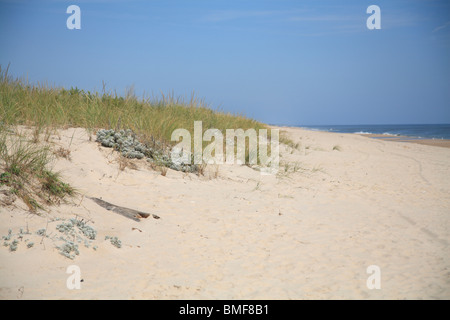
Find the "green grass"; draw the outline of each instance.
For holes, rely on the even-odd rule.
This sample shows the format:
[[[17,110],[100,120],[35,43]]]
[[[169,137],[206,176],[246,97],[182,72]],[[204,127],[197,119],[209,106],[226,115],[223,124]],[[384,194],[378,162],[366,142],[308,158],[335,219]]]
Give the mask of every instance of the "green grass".
[[[193,139],[194,121],[202,121],[203,134],[207,129],[213,128],[217,129],[225,135],[226,129],[253,129],[257,131],[261,129],[268,129],[268,140],[271,132],[269,126],[240,114],[234,114],[218,110],[213,110],[204,100],[199,98],[193,93],[189,99],[177,97],[172,93],[167,95],[161,94],[159,98],[153,97],[137,98],[131,89],[123,98],[115,92],[107,92],[104,88],[102,93],[86,91],[76,88],[68,89],[39,84],[30,84],[23,79],[11,77],[5,69],[0,68],[0,120],[7,125],[25,125],[33,127],[33,141],[38,142],[42,139],[47,141],[56,128],[80,127],[85,128],[92,137],[100,128],[111,129],[131,129],[139,136],[139,140],[145,144],[158,141],[163,145],[173,145],[177,143],[171,141],[172,132],[179,128],[187,129],[191,134],[193,150]],[[280,137],[280,142],[288,145],[294,149],[299,149],[299,144],[292,141],[283,133]],[[250,157],[246,151],[246,160]],[[203,142],[204,147],[210,142]]]
[[[298,142],[296,143],[289,138],[288,134],[284,131],[280,131],[280,138],[279,136],[280,143],[282,143],[291,148],[291,152],[292,154],[294,150],[300,150],[301,144]]]
[[[100,129],[131,129],[139,136],[139,140],[145,144],[158,141],[164,146],[170,146],[178,143],[171,141],[172,132],[179,128],[187,129],[193,138],[194,121],[202,121],[203,134],[207,129],[216,128],[225,135],[226,129],[256,129],[269,129],[267,125],[240,114],[234,114],[220,110],[213,110],[205,101],[194,94],[188,99],[177,97],[172,93],[167,95],[162,94],[159,98],[151,97],[137,98],[131,89],[125,96],[120,96],[115,92],[107,92],[104,88],[102,93],[86,91],[76,88],[53,87],[41,84],[31,84],[23,79],[11,77],[8,73],[9,66],[5,69],[0,67],[0,183],[7,185],[19,196],[23,199],[32,210],[42,207],[42,203],[51,203],[67,195],[73,195],[74,191],[70,186],[62,182],[59,176],[47,168],[52,157],[48,147],[42,146],[41,142],[48,142],[51,135],[58,128],[80,127],[86,129],[91,137]],[[32,137],[28,140],[8,132],[19,125],[30,126],[32,130]],[[297,149],[300,145],[294,143],[283,134],[279,141]],[[245,160],[249,159],[248,149]],[[8,142],[8,138],[17,140]],[[270,139],[270,129],[267,137]]]
[[[335,145],[332,150],[335,151],[333,150],[342,151],[342,149],[339,145]]]
[[[287,162],[284,161],[280,162],[280,169],[277,174],[278,177],[286,177],[290,176],[290,175],[300,171],[305,171],[300,162]]]
[[[52,159],[52,155],[48,146],[43,146],[26,139],[22,135],[12,133],[6,130],[6,126],[0,126],[0,186],[4,185],[8,187],[12,193],[21,198],[31,211],[36,212],[37,209],[43,209],[47,205],[58,203],[67,196],[73,196],[76,192],[72,187],[62,181],[58,173],[52,172],[50,166]]]
[[[19,124],[33,126],[37,136],[49,133],[53,128],[70,127],[83,127],[93,134],[100,128],[113,129],[131,129],[142,137],[148,139],[152,138],[170,144],[174,144],[170,140],[172,132],[178,128],[184,128],[193,133],[194,121],[202,121],[204,131],[210,128],[216,128],[225,133],[225,129],[267,129],[267,125],[241,115],[228,113],[218,110],[212,110],[205,101],[196,97],[194,92],[189,100],[176,96],[172,93],[168,95],[162,94],[160,98],[146,98],[138,99],[131,91],[124,97],[119,96],[115,93],[105,91],[101,94],[82,90],[75,88],[68,89],[51,87],[40,85],[31,85],[21,79],[12,79],[0,66],[0,118],[4,123],[12,125]]]

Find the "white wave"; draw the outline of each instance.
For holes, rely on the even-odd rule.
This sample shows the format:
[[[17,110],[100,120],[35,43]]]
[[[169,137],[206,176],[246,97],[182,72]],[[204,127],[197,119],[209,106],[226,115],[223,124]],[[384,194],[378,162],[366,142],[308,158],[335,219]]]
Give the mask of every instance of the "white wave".
[[[383,135],[392,136],[400,136],[400,134],[394,134],[389,132],[386,132],[382,133]]]

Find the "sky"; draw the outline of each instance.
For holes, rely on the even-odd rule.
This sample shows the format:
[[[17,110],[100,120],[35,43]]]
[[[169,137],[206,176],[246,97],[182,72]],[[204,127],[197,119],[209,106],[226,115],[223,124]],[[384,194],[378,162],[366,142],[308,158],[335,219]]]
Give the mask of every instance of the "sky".
[[[0,0],[0,64],[3,70],[10,63],[9,73],[14,76],[28,78],[29,82],[68,88],[72,87],[101,92],[105,83],[107,90],[123,95],[132,90],[139,97],[171,93],[189,99],[193,91],[213,108],[245,115],[266,123],[278,125],[405,124],[450,123],[450,1],[424,0],[312,0],[308,1],[292,0],[146,0],[104,0],[78,1],[50,0],[35,1],[17,0]],[[65,11],[71,5],[79,5],[81,29],[68,29],[66,23],[71,14]],[[366,23],[372,14],[366,11],[371,4],[380,7],[380,29],[369,30]]]

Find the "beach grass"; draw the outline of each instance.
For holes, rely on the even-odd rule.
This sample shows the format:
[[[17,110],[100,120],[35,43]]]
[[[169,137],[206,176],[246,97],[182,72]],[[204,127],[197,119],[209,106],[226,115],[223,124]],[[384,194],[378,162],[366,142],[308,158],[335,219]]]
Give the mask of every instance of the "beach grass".
[[[171,136],[175,129],[183,128],[189,131],[193,137],[194,121],[202,121],[202,134],[207,130],[212,128],[217,129],[225,135],[226,129],[254,129],[257,133],[261,129],[267,129],[268,139],[271,139],[271,131],[268,125],[250,118],[242,114],[235,114],[217,109],[215,110],[202,99],[198,98],[193,92],[190,98],[177,97],[174,93],[166,94],[161,93],[161,97],[149,97],[137,98],[132,89],[128,90],[125,96],[120,96],[115,92],[108,92],[104,87],[102,93],[86,91],[81,89],[75,88],[52,87],[45,84],[30,84],[27,79],[11,77],[8,73],[8,67],[4,70],[0,65],[0,121],[5,125],[21,125],[30,126],[33,130],[33,142],[48,141],[49,137],[59,128],[79,127],[84,128],[88,131],[90,139],[100,129],[131,129],[144,144],[150,144],[154,145],[156,140],[163,147],[175,145],[179,141],[171,141]],[[278,140],[294,149],[299,149],[299,144],[291,141],[285,134],[281,134]],[[247,145],[245,155],[247,161],[249,157]],[[208,142],[203,141],[203,148]],[[190,142],[193,150],[194,142]]]
[[[0,186],[4,186],[8,187],[10,192],[21,198],[28,207],[30,211],[34,212],[38,209],[43,209],[47,205],[58,203],[66,197],[75,195],[75,189],[68,184],[62,181],[59,173],[52,171],[50,166],[53,158],[51,151],[48,145],[37,144],[21,135],[8,131],[5,126],[0,126]]]
[[[194,121],[202,121],[202,135],[207,129],[214,128],[225,134],[227,129],[253,129],[257,131],[267,129],[269,140],[271,132],[268,125],[247,117],[242,114],[234,114],[217,109],[213,110],[210,105],[193,93],[190,98],[177,97],[172,93],[166,95],[162,93],[160,97],[149,97],[137,98],[131,89],[123,97],[114,92],[108,92],[104,87],[102,93],[86,91],[78,88],[53,87],[46,84],[30,84],[27,79],[13,77],[8,74],[9,65],[4,69],[0,64],[0,170],[4,184],[8,185],[33,211],[42,207],[42,202],[47,203],[55,202],[52,198],[62,198],[67,195],[73,195],[74,191],[70,186],[62,182],[58,174],[52,172],[48,167],[52,156],[63,157],[70,160],[70,149],[58,149],[51,152],[49,148],[49,138],[59,129],[78,127],[86,129],[90,139],[101,129],[132,129],[144,144],[160,145],[169,148],[179,141],[170,141],[173,130],[181,128],[188,130],[193,137]],[[31,136],[21,137],[19,126],[31,128]],[[282,134],[279,141],[295,148],[299,147]],[[249,159],[248,145],[246,145],[245,160]],[[161,174],[166,176],[167,168],[160,168]],[[202,173],[204,166],[200,164],[198,173]],[[122,160],[122,167],[129,166]]]
[[[93,135],[99,128],[114,129],[131,129],[145,139],[155,139],[170,145],[175,143],[171,141],[171,134],[175,129],[183,128],[193,133],[194,121],[202,121],[202,127],[204,131],[210,128],[219,129],[222,133],[227,129],[268,129],[267,125],[242,115],[212,109],[204,100],[197,97],[193,94],[189,99],[176,96],[172,93],[167,95],[163,94],[157,98],[137,98],[131,90],[123,97],[106,90],[102,93],[86,91],[76,88],[67,89],[38,84],[29,84],[26,80],[9,76],[8,69],[4,70],[0,68],[0,117],[3,123],[9,125],[25,125],[34,127],[34,140],[38,141],[43,134],[47,138],[56,128],[79,127],[85,128]]]

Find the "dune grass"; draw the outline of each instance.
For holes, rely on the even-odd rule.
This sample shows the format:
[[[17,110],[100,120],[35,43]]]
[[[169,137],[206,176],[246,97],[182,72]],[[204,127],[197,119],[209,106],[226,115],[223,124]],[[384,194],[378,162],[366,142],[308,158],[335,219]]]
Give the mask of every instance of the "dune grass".
[[[256,129],[269,129],[267,125],[245,116],[212,109],[204,100],[193,95],[188,99],[176,97],[173,93],[156,98],[137,98],[131,89],[125,96],[120,96],[113,92],[107,92],[104,88],[102,93],[86,91],[76,88],[69,89],[39,84],[31,84],[21,78],[14,78],[8,74],[9,66],[5,69],[0,66],[0,165],[1,183],[7,185],[23,199],[32,210],[42,207],[37,198],[47,203],[55,202],[51,198],[74,194],[73,189],[61,181],[58,175],[47,168],[51,157],[48,147],[38,146],[40,142],[48,142],[51,135],[58,128],[80,127],[86,129],[91,137],[100,129],[130,129],[137,134],[143,143],[151,143],[157,141],[164,146],[170,146],[176,143],[171,141],[172,132],[176,129],[183,128],[193,133],[194,129],[194,121],[202,121],[203,132],[210,128],[214,128],[224,133],[229,129]],[[16,136],[17,141],[7,143],[7,138],[12,136],[6,131],[19,125],[28,126],[32,128],[32,138],[25,142]],[[293,144],[286,136],[280,136],[280,143]],[[270,139],[270,129],[267,137]]]
[[[52,154],[49,147],[40,145],[33,142],[20,135],[7,131],[5,126],[0,126],[0,186],[8,186],[10,192],[21,198],[31,211],[35,212],[39,209],[43,209],[47,205],[58,203],[67,196],[73,196],[76,191],[68,184],[63,182],[60,177],[59,173],[52,171],[50,167],[52,159]]]
[[[112,92],[94,93],[76,88],[67,89],[50,87],[41,85],[31,85],[21,79],[9,77],[7,71],[0,68],[0,119],[6,124],[12,125],[19,124],[33,126],[37,136],[51,132],[53,128],[70,127],[82,127],[94,134],[99,128],[114,129],[130,129],[143,137],[155,139],[171,145],[171,133],[178,128],[183,128],[193,132],[194,121],[203,121],[203,131],[213,127],[223,132],[227,129],[267,129],[267,125],[241,115],[228,113],[218,110],[212,110],[208,104],[202,99],[197,98],[193,93],[189,100],[171,94],[167,95],[162,94],[160,98],[145,98],[139,99],[130,91],[124,98]]]

